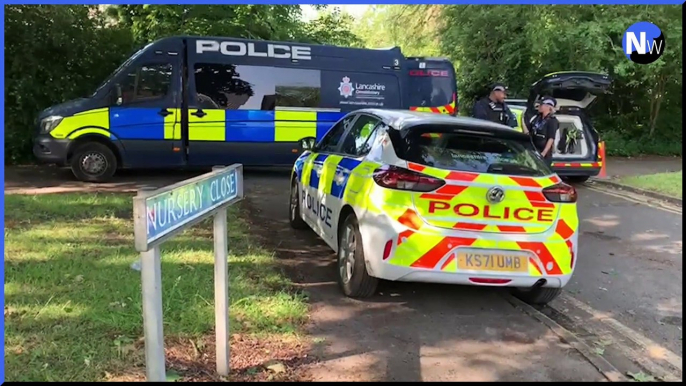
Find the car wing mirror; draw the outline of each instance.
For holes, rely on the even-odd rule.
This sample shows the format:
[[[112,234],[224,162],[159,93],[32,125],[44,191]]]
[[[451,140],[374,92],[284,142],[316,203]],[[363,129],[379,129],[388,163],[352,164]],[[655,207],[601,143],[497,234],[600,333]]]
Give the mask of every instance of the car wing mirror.
[[[302,151],[314,151],[316,147],[316,138],[314,137],[307,137],[300,140],[300,147]]]

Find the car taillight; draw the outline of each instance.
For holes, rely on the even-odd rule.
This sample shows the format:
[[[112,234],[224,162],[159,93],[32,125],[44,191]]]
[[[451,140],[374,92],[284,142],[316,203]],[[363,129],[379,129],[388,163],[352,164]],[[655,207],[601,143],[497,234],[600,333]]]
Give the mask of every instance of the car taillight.
[[[429,192],[438,189],[446,183],[442,179],[436,178],[406,169],[394,166],[383,166],[374,170],[373,177],[374,181],[380,186],[392,189],[413,191],[422,192]]]
[[[548,200],[552,202],[568,203],[572,203],[577,201],[577,194],[576,189],[572,186],[562,183],[560,183],[543,189],[543,194],[546,198]]]
[[[390,255],[392,250],[393,244],[393,240],[388,240],[386,244],[385,245],[383,253],[383,260],[386,260]]]

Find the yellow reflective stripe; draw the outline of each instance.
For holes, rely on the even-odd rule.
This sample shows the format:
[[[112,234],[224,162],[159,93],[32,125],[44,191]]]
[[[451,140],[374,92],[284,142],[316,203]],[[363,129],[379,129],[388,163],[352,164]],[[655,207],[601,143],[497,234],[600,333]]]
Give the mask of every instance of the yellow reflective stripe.
[[[564,241],[562,241],[561,237],[557,236],[554,240],[544,242],[544,244],[559,267],[562,274],[566,275],[570,273],[572,269],[570,266],[571,262],[571,254],[568,247]]]
[[[571,166],[578,167],[595,167],[597,166],[593,163],[573,163],[575,164],[569,163],[554,163],[554,166],[561,167],[559,166],[566,167],[573,167]],[[602,162],[598,162],[598,167],[602,166]]]
[[[327,194],[331,194],[331,189],[333,182],[333,180],[336,175],[336,171],[338,163],[342,160],[343,157],[338,155],[329,155],[324,162],[322,169],[322,173],[320,177],[319,182],[318,189],[320,193]]]
[[[397,247],[393,257],[389,261],[390,264],[407,267],[411,266],[416,261],[427,253],[439,243],[443,240],[445,236],[439,235],[428,235],[417,233],[414,234],[400,241],[402,242]]]
[[[310,137],[316,137],[316,121],[312,122],[304,122],[282,121],[275,121],[275,142],[296,142],[303,138]]]
[[[112,137],[111,136],[111,133],[107,130],[96,128],[86,128],[82,129],[78,129],[70,134],[67,139],[73,140],[83,135],[90,134],[97,134],[102,135],[108,138]]]
[[[312,173],[313,161],[315,159],[316,155],[315,153],[310,153],[304,162],[302,171],[302,175],[300,177],[300,181],[303,185],[308,186],[309,184],[311,173]],[[304,198],[300,197],[301,201]]]
[[[576,232],[578,231],[579,225],[577,210],[576,205],[570,204],[560,205],[560,214],[559,218],[565,222],[570,229]]]
[[[49,133],[52,137],[60,139],[67,138],[70,134],[78,129],[85,127],[94,127],[101,128],[105,130],[109,130],[109,108],[102,108],[81,112],[69,117],[65,117],[56,128]]]
[[[343,201],[349,204],[363,209],[367,209],[367,200],[368,196],[366,194],[369,190],[369,186],[374,183],[371,177],[375,169],[382,164],[367,161],[363,161],[351,171],[343,196]]]
[[[274,119],[275,121],[275,142],[296,142],[305,137],[316,137],[317,121],[317,112],[311,111],[282,111],[276,110]]]
[[[164,140],[170,139],[181,140],[181,133],[180,124],[178,125],[175,123],[180,122],[180,109],[167,109],[173,113],[164,117]]]
[[[523,110],[517,109],[513,109],[515,110],[512,110],[515,115],[517,123],[517,126],[514,128],[522,132],[523,132]]]
[[[450,259],[448,264],[443,267],[443,271],[450,272],[457,272],[457,258],[452,258],[454,259]]]
[[[226,125],[225,110],[217,109],[203,109],[203,111],[206,115],[201,118],[191,114],[188,115],[189,123],[189,140],[194,141],[225,141],[226,135]],[[167,134],[165,130],[165,139]]]

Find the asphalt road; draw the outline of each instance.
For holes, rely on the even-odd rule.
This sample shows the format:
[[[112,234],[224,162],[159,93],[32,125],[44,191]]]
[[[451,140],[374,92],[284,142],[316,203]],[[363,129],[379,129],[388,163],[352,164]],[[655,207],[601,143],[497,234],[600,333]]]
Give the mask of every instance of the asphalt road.
[[[579,354],[546,327],[510,304],[499,289],[398,283],[383,283],[379,295],[368,301],[357,301],[343,298],[335,284],[334,255],[312,232],[291,230],[287,225],[288,172],[246,170],[246,194],[255,231],[286,265],[297,283],[309,293],[313,305],[311,331],[318,338],[320,363],[307,370],[314,380],[425,381],[471,380],[492,381],[545,381],[602,380],[600,373]],[[635,196],[619,196],[611,191],[599,191],[593,187],[579,186],[579,210],[581,225],[579,260],[573,278],[562,296],[540,311],[574,334],[623,373],[646,374],[667,380],[681,379],[682,328],[682,216],[679,209],[661,208],[644,203]],[[51,169],[6,169],[6,193],[45,193],[82,190],[131,191],[141,187],[160,186],[191,177],[192,173],[175,174],[147,172],[125,173],[107,186],[76,183],[68,172]]]
[[[682,290],[683,286],[682,267],[682,215],[679,209],[663,209],[634,201],[633,196],[623,197],[581,186],[579,200],[579,212],[581,223],[579,260],[571,282],[565,289],[565,295],[551,303],[552,312],[546,312],[564,325],[583,334],[591,334],[592,343],[607,352],[606,356],[629,357],[660,377],[681,376],[682,336]]]

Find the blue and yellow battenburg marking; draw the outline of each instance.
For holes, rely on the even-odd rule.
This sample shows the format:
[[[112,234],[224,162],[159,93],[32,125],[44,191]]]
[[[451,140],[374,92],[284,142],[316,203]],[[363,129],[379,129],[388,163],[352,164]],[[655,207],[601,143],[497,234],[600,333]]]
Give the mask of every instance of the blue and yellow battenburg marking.
[[[278,109],[274,111],[248,110],[232,110],[202,109],[206,115],[199,117],[189,113],[189,141],[234,142],[295,142],[306,137],[315,137],[319,139],[346,113],[333,111],[282,110]],[[160,108],[111,107],[86,111],[65,118],[50,134],[57,139],[74,139],[85,134],[100,134],[113,139],[130,140],[181,140],[181,109],[167,109],[167,115],[160,114]]]
[[[351,172],[362,162],[358,160],[337,155],[319,154],[312,161],[310,167],[306,168],[307,172],[307,176],[303,175],[302,181],[312,188],[317,189],[324,194],[331,195],[338,198],[342,198]],[[307,160],[304,165],[309,166]]]
[[[380,164],[337,155],[305,153],[295,162],[295,174],[304,186],[318,190],[321,194],[330,195],[351,204],[360,204],[357,202],[365,197],[358,197],[357,193],[361,192],[365,183],[370,182],[369,178],[373,171]]]

